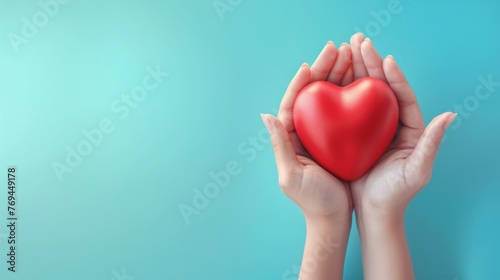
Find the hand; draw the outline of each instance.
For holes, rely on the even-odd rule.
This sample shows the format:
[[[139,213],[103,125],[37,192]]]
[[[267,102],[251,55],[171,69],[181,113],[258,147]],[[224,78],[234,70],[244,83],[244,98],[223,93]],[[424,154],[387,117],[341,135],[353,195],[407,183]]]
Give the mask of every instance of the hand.
[[[348,45],[344,44],[337,50],[333,43],[329,41],[310,69],[305,63],[300,68],[290,83],[279,108],[278,119],[270,115],[262,115],[263,120],[271,135],[279,177],[279,183],[284,193],[302,209],[306,217],[310,219],[327,219],[333,217],[343,217],[352,215],[352,202],[347,183],[341,181],[322,168],[312,159],[301,144],[295,131],[292,110],[294,101],[300,90],[313,81],[325,80],[338,85],[352,78],[353,73],[350,64],[351,51]]]
[[[299,279],[342,279],[344,262],[347,243],[351,226],[353,205],[348,184],[339,180],[321,167],[312,159],[301,144],[295,131],[292,112],[293,104],[298,93],[308,84],[314,81],[325,80],[338,85],[344,85],[349,80],[353,80],[353,70],[350,62],[351,52],[349,45],[344,44],[337,50],[333,43],[329,41],[310,69],[306,64],[301,66],[296,75],[290,83],[280,106],[278,119],[270,115],[262,115],[263,120],[270,133],[277,165],[280,185],[284,193],[296,203],[302,210],[306,218],[307,232],[306,242]]]
[[[369,39],[364,39],[362,34],[358,33],[351,38],[353,75],[353,80],[368,76],[380,79],[388,83],[392,89],[398,101],[399,109],[399,127],[395,137],[387,151],[369,171],[360,178],[350,183],[363,255],[363,263],[365,279],[382,279],[386,280],[397,279],[414,279],[414,275],[404,227],[404,214],[407,206],[413,197],[430,181],[433,165],[445,130],[457,115],[450,113],[445,113],[434,118],[428,126],[424,126],[422,115],[415,96],[405,77],[391,55],[382,60]]]
[[[445,130],[457,115],[448,112],[440,115],[433,119],[426,128],[414,93],[400,69],[391,55],[382,60],[369,39],[364,39],[362,34],[358,33],[351,38],[352,56],[352,64],[354,75],[353,80],[368,76],[377,78],[387,82],[395,93],[399,106],[400,122],[397,134],[390,147],[373,168],[360,178],[350,183],[354,203],[357,213],[361,211],[389,213],[403,213],[411,200],[431,179],[432,169]]]

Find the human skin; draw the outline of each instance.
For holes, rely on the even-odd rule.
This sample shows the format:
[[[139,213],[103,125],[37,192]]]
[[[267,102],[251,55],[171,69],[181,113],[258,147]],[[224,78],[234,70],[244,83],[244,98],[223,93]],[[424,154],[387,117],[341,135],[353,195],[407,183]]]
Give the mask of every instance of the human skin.
[[[283,192],[301,208],[305,216],[307,232],[302,264],[299,279],[342,279],[344,261],[348,238],[351,227],[353,206],[350,191],[347,183],[339,180],[321,167],[309,156],[300,142],[294,128],[292,109],[294,100],[301,89],[313,81],[324,80],[340,85],[345,74],[349,68],[351,53],[349,45],[343,44],[338,50],[332,42],[328,42],[325,47],[311,67],[306,64],[302,65],[290,83],[282,100],[277,118],[270,115],[261,115],[264,123],[269,131],[273,145],[279,177],[279,183]]]
[[[280,185],[284,193],[294,201],[303,211],[306,220],[307,234],[302,266],[299,279],[342,279],[343,266],[353,207],[356,213],[356,220],[361,242],[365,279],[369,280],[414,279],[413,270],[404,227],[404,213],[410,201],[430,180],[434,161],[444,132],[457,115],[449,112],[438,115],[426,128],[415,96],[405,77],[391,55],[382,59],[373,46],[372,42],[359,33],[351,38],[350,46],[343,44],[338,50],[330,41],[325,47],[312,66],[302,65],[290,84],[281,103],[277,119],[270,115],[262,115],[263,120],[270,133],[277,165]],[[366,76],[378,78],[388,83],[394,92],[398,102],[400,113],[398,132],[387,151],[374,166],[363,177],[351,182],[341,181],[323,169],[313,161],[299,141],[293,125],[292,109],[294,100],[300,90],[313,81],[326,80],[342,86]],[[318,249],[327,237],[339,244],[337,248],[318,258]]]
[[[415,195],[430,181],[434,163],[444,132],[457,115],[450,112],[443,113],[436,117],[425,127],[421,111],[414,93],[392,55],[382,59],[369,39],[364,39],[362,34],[358,33],[351,38],[353,73],[353,80],[368,76],[380,79],[388,83],[394,92],[398,102],[400,113],[400,125],[397,133],[391,145],[375,166],[357,180],[349,183],[356,215],[356,220],[361,241],[364,272],[366,280],[379,279],[389,280],[394,279],[414,279],[414,275],[404,227],[404,216],[407,206]]]

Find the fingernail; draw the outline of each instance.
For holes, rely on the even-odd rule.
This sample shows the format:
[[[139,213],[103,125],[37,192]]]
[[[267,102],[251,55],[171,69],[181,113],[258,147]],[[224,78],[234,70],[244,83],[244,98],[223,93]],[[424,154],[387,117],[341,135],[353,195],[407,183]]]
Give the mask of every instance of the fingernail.
[[[448,117],[443,126],[444,131],[445,130],[449,127],[456,117],[457,115],[457,113],[453,113],[452,115]]]
[[[365,41],[372,45],[373,45],[373,44],[370,38],[368,37],[364,39],[366,40]]]
[[[274,128],[269,118],[269,116],[264,114],[260,114],[261,118],[262,119],[264,124],[269,132],[272,132]]]
[[[303,67],[309,67],[308,64],[309,63],[304,63],[300,66]]]
[[[330,39],[327,43],[327,45],[331,44],[329,45],[334,45],[334,44]]]
[[[345,42],[343,43],[342,43],[340,47],[346,47],[349,45]]]
[[[388,55],[387,58],[392,59],[394,62],[395,60],[395,59],[392,55]]]

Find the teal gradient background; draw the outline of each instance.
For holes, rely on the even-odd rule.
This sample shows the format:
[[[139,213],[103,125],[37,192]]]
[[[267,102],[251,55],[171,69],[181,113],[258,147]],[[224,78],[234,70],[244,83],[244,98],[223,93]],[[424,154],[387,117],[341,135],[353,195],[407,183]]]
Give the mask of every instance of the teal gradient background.
[[[390,1],[307,1],[221,0],[232,8],[219,16],[212,0],[190,1],[131,0],[127,1],[69,1],[16,52],[10,39],[13,33],[22,35],[23,17],[30,19],[42,9],[37,1],[0,0],[0,164],[2,181],[6,182],[6,171],[9,166],[17,166],[18,260],[16,273],[8,272],[6,264],[6,183],[0,189],[0,278],[16,280],[101,279],[105,280],[202,279],[296,279],[296,269],[301,261],[305,231],[305,224],[300,210],[280,192],[272,150],[265,137],[259,113],[275,113],[288,83],[302,62],[312,63],[327,41],[332,39],[338,46],[359,29],[369,35],[382,55],[393,54],[415,90],[427,124],[435,116],[471,99],[481,77],[500,81],[500,2],[492,0],[474,1],[446,1],[400,0],[402,11],[377,30],[364,28],[375,20],[372,13],[385,9]],[[436,162],[432,181],[415,199],[408,209],[406,226],[417,279],[500,279],[500,244],[500,161],[500,87],[496,87],[492,93],[451,127]],[[86,139],[81,130],[96,129],[103,118],[109,118],[115,127],[81,162],[59,180],[53,168],[53,162],[65,163],[67,145],[73,148]],[[222,170],[232,161],[237,162],[240,172],[197,214],[185,219],[178,208],[182,205],[192,205],[195,192],[214,180],[208,174]],[[141,82],[156,65],[170,75],[123,119],[109,107]],[[363,279],[359,240],[353,225],[345,267],[345,279]],[[253,147],[249,137],[256,137],[257,145]]]

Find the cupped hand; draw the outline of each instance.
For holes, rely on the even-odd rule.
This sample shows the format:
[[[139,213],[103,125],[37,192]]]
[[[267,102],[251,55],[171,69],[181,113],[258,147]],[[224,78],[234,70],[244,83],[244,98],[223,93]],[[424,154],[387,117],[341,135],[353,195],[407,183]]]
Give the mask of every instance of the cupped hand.
[[[290,83],[282,100],[277,118],[270,115],[262,115],[263,122],[269,130],[274,150],[280,185],[284,193],[300,207],[307,218],[316,219],[325,219],[337,217],[350,217],[353,209],[351,196],[348,184],[338,179],[318,165],[310,156],[301,144],[295,131],[292,111],[294,102],[297,95],[305,86],[314,81],[325,80],[338,85],[343,85],[353,78],[353,69],[350,62],[351,50],[349,45],[343,44],[338,50],[332,42],[328,42],[310,69],[306,63],[302,65]]]
[[[420,109],[413,91],[405,77],[392,56],[382,59],[369,39],[364,39],[362,34],[358,33],[351,38],[353,79],[344,81],[348,83],[360,78],[369,76],[380,79],[388,83],[392,89],[398,101],[399,109],[399,127],[392,144],[371,170],[358,179],[350,183],[351,191],[356,212],[362,211],[390,213],[403,213],[412,198],[430,181],[434,162],[445,131],[457,114],[447,112],[436,117],[425,127]]]

